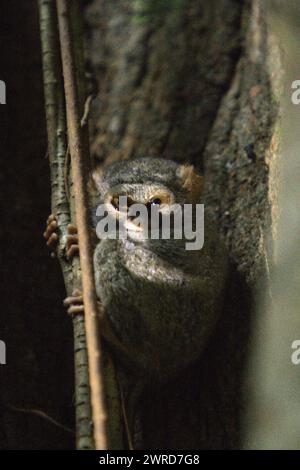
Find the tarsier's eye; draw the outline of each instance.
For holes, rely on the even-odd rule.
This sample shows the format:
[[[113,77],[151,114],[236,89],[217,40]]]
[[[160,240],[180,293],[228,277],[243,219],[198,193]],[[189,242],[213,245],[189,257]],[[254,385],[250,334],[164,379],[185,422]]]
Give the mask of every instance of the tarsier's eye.
[[[160,208],[158,209],[161,210],[166,206],[167,206],[171,205],[174,201],[174,197],[172,193],[167,190],[163,189],[160,189],[151,196],[148,201],[147,205],[148,211],[152,207]]]
[[[150,203],[152,205],[157,206],[161,205],[162,202],[160,198],[155,198],[151,200]]]
[[[151,213],[151,207],[155,207],[159,209],[161,208],[162,204],[164,204],[164,200],[161,197],[155,196],[151,198],[146,205],[149,216]]]

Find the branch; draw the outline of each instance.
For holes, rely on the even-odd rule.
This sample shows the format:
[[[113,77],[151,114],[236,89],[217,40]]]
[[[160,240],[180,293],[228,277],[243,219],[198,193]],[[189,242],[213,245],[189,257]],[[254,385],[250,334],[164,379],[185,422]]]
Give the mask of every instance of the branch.
[[[95,446],[98,450],[107,448],[106,427],[106,415],[104,407],[104,397],[101,362],[102,351],[99,326],[98,322],[97,303],[92,258],[92,247],[89,226],[89,201],[86,182],[87,178],[86,166],[88,159],[88,149],[84,142],[81,125],[80,105],[78,95],[74,56],[72,48],[72,37],[70,15],[67,0],[57,0],[58,20],[64,79],[70,152],[72,164],[72,178],[74,186],[76,217],[79,239],[80,261],[82,272],[82,281],[85,318],[85,324],[88,353],[89,372],[93,418]]]
[[[64,256],[64,246],[67,226],[70,222],[70,210],[67,197],[65,183],[65,158],[67,151],[65,109],[58,37],[58,33],[56,25],[56,10],[54,0],[39,0],[40,27],[41,35],[44,84],[46,114],[52,190],[52,212],[56,215],[60,234],[59,241],[58,256],[63,274],[66,289],[68,296],[80,282],[80,272],[78,259],[74,258],[73,263],[69,263]],[[74,345],[75,380],[76,414],[76,449],[93,449],[93,443],[88,370],[84,320],[83,315],[79,314],[73,317]]]

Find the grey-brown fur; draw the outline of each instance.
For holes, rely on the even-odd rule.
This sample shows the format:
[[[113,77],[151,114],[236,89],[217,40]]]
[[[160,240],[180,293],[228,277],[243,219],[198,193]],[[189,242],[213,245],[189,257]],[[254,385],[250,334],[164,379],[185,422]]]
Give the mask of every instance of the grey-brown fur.
[[[133,367],[138,373],[163,377],[174,373],[187,365],[200,355],[217,320],[221,305],[222,293],[226,276],[226,256],[223,244],[218,240],[217,231],[207,217],[205,223],[205,240],[203,249],[198,251],[188,251],[184,248],[186,240],[146,240],[142,243],[131,240],[100,240],[94,253],[94,264],[96,280],[96,289],[114,333],[128,352],[127,357],[122,356],[129,367]],[[139,196],[140,202],[144,202],[143,194],[157,184],[173,192],[177,203],[182,204],[188,201],[188,188],[180,174],[181,166],[171,161],[150,158],[117,163],[107,169],[98,183],[100,194],[99,202],[103,201],[106,193],[113,186],[118,185],[122,190],[122,194]]]

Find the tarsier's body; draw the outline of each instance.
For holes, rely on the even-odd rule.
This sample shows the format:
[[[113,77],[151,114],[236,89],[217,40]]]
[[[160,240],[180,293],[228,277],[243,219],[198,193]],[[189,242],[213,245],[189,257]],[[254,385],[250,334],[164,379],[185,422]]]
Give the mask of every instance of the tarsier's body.
[[[203,248],[197,251],[189,251],[185,249],[185,240],[152,240],[136,241],[134,236],[124,240],[100,240],[94,253],[94,265],[96,281],[96,290],[115,335],[122,344],[126,346],[127,357],[122,358],[139,372],[164,377],[181,369],[199,356],[217,319],[221,304],[220,299],[224,287],[226,264],[226,258],[223,245],[219,242],[216,230],[207,219],[205,225],[205,240]],[[141,159],[136,161],[119,163],[107,168],[98,184],[100,203],[116,198],[115,189],[119,189],[117,195],[125,195],[133,201],[146,204],[159,200],[162,205],[170,201],[181,204],[188,203],[198,203],[202,188],[202,179],[194,173],[192,167],[180,166],[173,162],[156,159]]]
[[[100,301],[106,327],[101,330],[115,352],[121,371],[121,381],[130,415],[129,420],[134,429],[141,388],[151,379],[162,380],[176,374],[190,363],[199,357],[217,320],[222,304],[222,294],[226,277],[227,260],[224,248],[211,221],[206,218],[204,228],[204,247],[199,251],[189,251],[185,249],[186,239],[166,239],[137,241],[134,234],[126,239],[98,239],[94,254],[94,264],[96,291]],[[154,203],[161,207],[176,203],[182,205],[186,203],[193,204],[201,202],[202,178],[196,174],[191,166],[180,165],[170,161],[148,158],[114,164],[107,168],[102,174],[95,172],[96,191],[92,205],[107,204],[113,216],[118,217],[118,197],[125,194],[132,202],[148,205]],[[45,234],[49,244],[56,239],[54,218]],[[75,297],[67,298],[67,305],[78,302]],[[73,230],[70,236],[71,243],[76,243]],[[70,307],[71,313],[78,311],[78,306]],[[73,247],[69,245],[67,253],[73,254]]]

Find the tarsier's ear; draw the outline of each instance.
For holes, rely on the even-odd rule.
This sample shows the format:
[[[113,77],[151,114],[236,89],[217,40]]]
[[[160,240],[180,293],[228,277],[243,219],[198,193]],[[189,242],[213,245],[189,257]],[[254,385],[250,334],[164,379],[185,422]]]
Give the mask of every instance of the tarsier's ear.
[[[102,181],[103,169],[102,165],[97,165],[93,168],[92,173],[92,184],[95,188],[100,189]]]
[[[203,188],[204,178],[196,173],[194,169],[193,165],[186,164],[184,165],[180,165],[179,169],[178,169],[177,173],[180,179],[181,186],[185,190],[187,194],[187,198],[191,203],[199,201]]]

